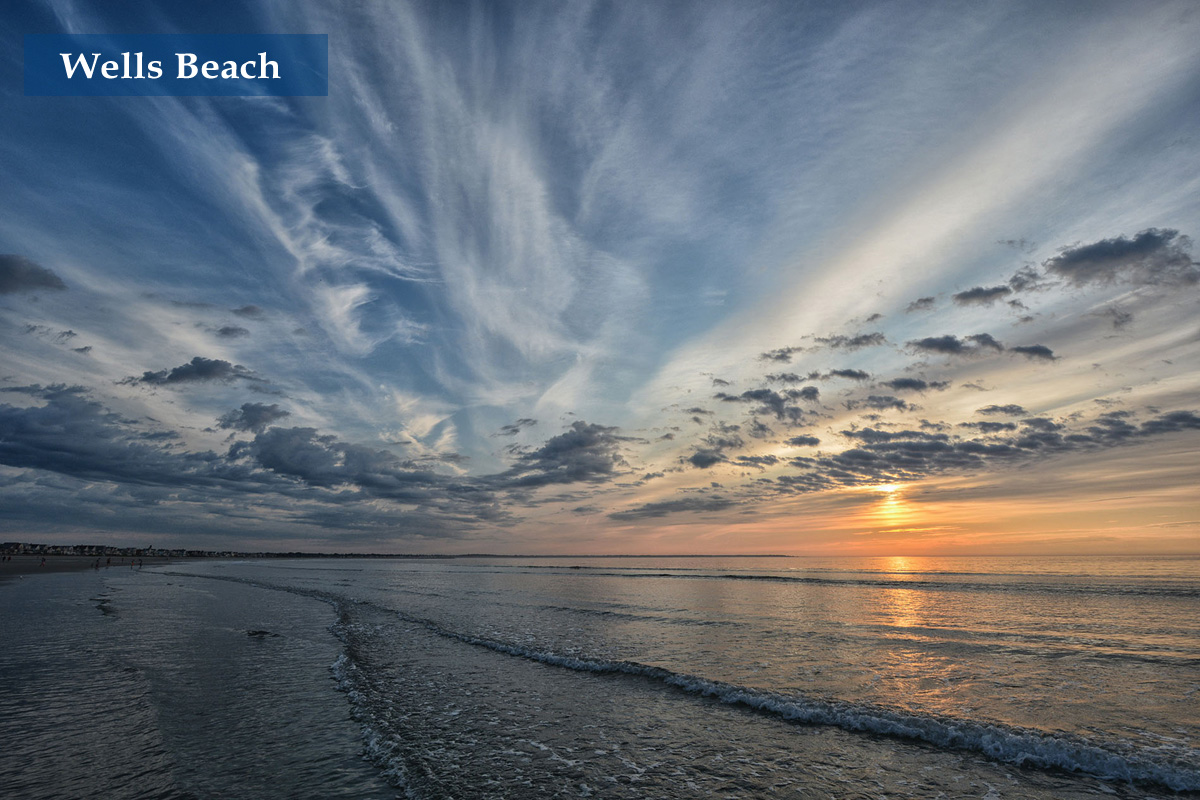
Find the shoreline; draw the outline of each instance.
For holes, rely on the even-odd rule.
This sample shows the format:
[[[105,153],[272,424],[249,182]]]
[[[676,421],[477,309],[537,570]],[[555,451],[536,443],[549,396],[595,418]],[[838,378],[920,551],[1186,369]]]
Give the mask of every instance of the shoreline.
[[[41,565],[42,555],[12,555],[10,560],[0,562],[0,584],[14,579],[32,575],[93,570],[97,559],[101,562],[98,571],[117,569],[131,570],[131,561],[137,561],[139,557],[122,556],[97,556],[51,555],[45,556],[45,566]],[[140,557],[144,566],[158,565],[181,561],[182,559],[171,557],[149,557]],[[105,563],[111,559],[111,563]]]

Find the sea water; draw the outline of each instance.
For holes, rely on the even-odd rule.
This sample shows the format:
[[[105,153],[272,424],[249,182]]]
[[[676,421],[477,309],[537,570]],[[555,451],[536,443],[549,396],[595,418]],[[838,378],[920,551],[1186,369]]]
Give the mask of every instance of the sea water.
[[[220,560],[28,577],[0,586],[4,615],[0,627],[0,794],[5,797],[320,798],[658,797],[967,798],[1178,797],[1200,792],[1200,558],[579,558]]]

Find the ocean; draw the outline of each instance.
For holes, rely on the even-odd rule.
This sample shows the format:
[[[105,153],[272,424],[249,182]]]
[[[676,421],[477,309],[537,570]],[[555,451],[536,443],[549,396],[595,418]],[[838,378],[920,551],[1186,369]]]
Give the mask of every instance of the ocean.
[[[0,796],[7,798],[1013,798],[1150,798],[1200,795],[1200,558],[482,558],[219,560],[29,576],[0,585]]]

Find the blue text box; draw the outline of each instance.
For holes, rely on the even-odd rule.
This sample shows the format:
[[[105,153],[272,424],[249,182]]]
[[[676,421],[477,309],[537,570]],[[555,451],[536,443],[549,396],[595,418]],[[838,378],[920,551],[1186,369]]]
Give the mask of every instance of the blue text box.
[[[328,36],[324,34],[159,34],[125,35],[91,34],[27,34],[24,38],[24,92],[26,96],[328,96]]]

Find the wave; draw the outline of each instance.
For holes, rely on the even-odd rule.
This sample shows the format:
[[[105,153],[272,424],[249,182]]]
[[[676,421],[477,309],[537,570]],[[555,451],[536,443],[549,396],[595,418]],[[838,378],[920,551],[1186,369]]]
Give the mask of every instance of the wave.
[[[1026,582],[984,582],[857,578],[836,578],[830,577],[671,570],[667,571],[628,571],[623,568],[619,571],[593,567],[587,569],[570,567],[546,569],[537,568],[482,570],[447,570],[442,574],[503,575],[519,574],[640,579],[717,580],[838,586],[857,586],[877,588],[942,591],[1014,592],[1078,595],[1122,596],[1157,596],[1181,598],[1200,598],[1200,586],[1190,581],[1174,585],[1116,584],[1103,585]],[[1011,578],[1011,575],[996,575],[1000,578]]]
[[[997,761],[1024,767],[1067,770],[1110,781],[1163,786],[1175,791],[1200,791],[1200,770],[1174,758],[1158,759],[1135,752],[1120,752],[1117,746],[1108,746],[1066,734],[1056,734],[993,722],[980,722],[890,709],[879,706],[783,694],[728,683],[632,661],[616,661],[560,654],[450,630],[431,620],[388,609],[380,609],[447,639],[547,665],[582,672],[631,676],[657,682],[687,694],[714,699],[796,723],[833,726],[846,730],[928,743],[942,748],[977,752]]]
[[[728,683],[630,660],[617,661],[555,652],[452,630],[432,620],[327,591],[274,585],[244,578],[164,571],[160,574],[228,581],[306,596],[329,603],[337,610],[339,621],[333,628],[347,649],[334,666],[335,675],[355,706],[363,707],[368,700],[354,689],[350,674],[360,669],[348,620],[354,606],[369,607],[453,641],[554,667],[593,674],[626,676],[654,682],[684,694],[707,698],[798,724],[833,726],[844,730],[930,744],[940,748],[979,753],[991,759],[1021,767],[1064,770],[1104,780],[1163,787],[1178,792],[1200,792],[1200,769],[1192,761],[1163,750],[1154,751],[1125,742],[1100,742],[1073,735],[1019,727],[993,721],[978,721],[796,694],[785,694]],[[407,782],[377,731],[365,730],[373,760],[393,771],[388,776],[401,787]]]
[[[370,705],[366,696],[358,688],[355,679],[358,668],[348,654],[342,653],[330,668],[339,688],[349,699],[353,717],[362,727],[365,754],[368,760],[379,769],[384,777],[391,785],[404,791],[406,797],[415,800],[419,795],[414,792],[413,780],[405,766],[404,760],[399,754],[400,748],[398,743],[379,730],[367,710]]]
[[[582,616],[639,623],[650,623],[668,625],[706,627],[728,627],[735,628],[742,627],[742,623],[730,620],[702,619],[641,613],[642,614],[601,609],[545,604],[504,603],[503,605],[519,608],[530,608],[538,610],[573,614]]]
[[[930,651],[950,654],[1002,652],[1012,655],[1052,658],[1075,657],[1102,660],[1121,660],[1188,668],[1200,668],[1200,658],[1191,655],[1191,647],[1183,653],[1173,646],[1138,643],[1139,650],[1130,650],[1130,643],[1122,639],[1075,634],[1049,634],[940,627],[857,624],[852,626],[839,626],[837,634],[823,634],[810,630],[804,633],[810,642],[819,639],[833,646],[845,645],[848,641],[877,641],[881,639],[910,642]],[[493,601],[492,605],[521,610],[533,610],[627,623],[687,627],[746,629],[756,623],[771,622],[763,619],[711,619],[682,616],[682,609],[675,616],[564,605]],[[783,630],[758,630],[761,635],[795,636],[794,632]],[[625,609],[637,607],[621,604]]]

